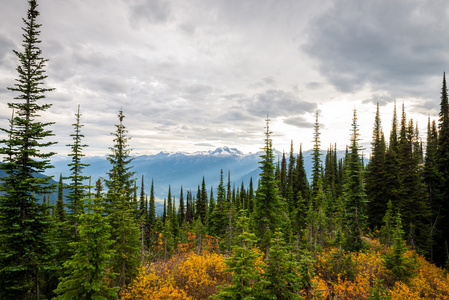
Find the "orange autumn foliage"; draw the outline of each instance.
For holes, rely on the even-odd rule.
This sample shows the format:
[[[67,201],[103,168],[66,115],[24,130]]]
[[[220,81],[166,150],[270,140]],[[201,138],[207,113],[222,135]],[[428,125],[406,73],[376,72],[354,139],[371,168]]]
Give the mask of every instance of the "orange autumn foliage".
[[[411,279],[407,286],[401,283],[397,283],[391,290],[391,295],[392,299],[406,299],[404,294],[414,298],[412,299],[449,299],[449,274],[446,272],[425,260],[423,256],[418,256],[417,259],[418,267],[415,272],[415,276],[411,278]],[[411,299],[413,298],[406,298]]]
[[[231,277],[230,273],[223,272],[226,267],[224,260],[224,256],[219,254],[203,251],[203,255],[198,255],[193,252],[175,256],[166,261],[159,261],[153,264],[149,267],[141,267],[137,278],[125,289],[121,293],[122,299],[193,299],[206,299],[217,292],[217,286],[230,283]]]
[[[415,251],[411,250],[406,251],[405,256],[416,259],[416,268],[413,276],[408,282],[394,281],[393,277],[390,271],[385,269],[382,262],[382,257],[386,252],[385,246],[380,244],[377,240],[373,240],[369,248],[365,252],[353,253],[342,253],[336,248],[328,248],[318,255],[317,259],[314,263],[317,273],[317,278],[313,280],[319,283],[319,289],[323,291],[321,299],[367,299],[379,283],[382,288],[380,294],[393,300],[408,299],[449,299],[449,275],[439,268],[425,260],[425,258],[417,255]]]
[[[125,289],[120,292],[121,299],[128,300],[155,300],[160,299],[173,300],[177,299],[182,300],[188,300],[193,299],[187,296],[185,292],[175,287],[173,277],[170,275],[165,278],[157,275],[152,268],[149,269],[142,265],[139,269],[139,273],[135,280]]]
[[[413,275],[407,282],[395,281],[390,271],[383,266],[383,256],[389,249],[374,239],[369,241],[369,248],[358,253],[352,252],[344,252],[334,247],[329,247],[320,252],[313,264],[315,275],[312,274],[312,288],[307,291],[300,291],[304,299],[366,299],[372,295],[374,290],[385,299],[397,300],[406,299],[449,299],[449,277],[448,273],[425,260],[425,258],[416,254],[412,249],[403,254],[416,260],[416,268]],[[180,253],[167,260],[156,261],[149,266],[140,266],[139,274],[131,284],[119,294],[122,299],[152,300],[157,299],[208,299],[212,295],[217,293],[217,287],[232,283],[232,273],[226,272],[225,256],[204,250],[205,248],[213,249],[216,242],[214,238],[206,237],[202,240],[209,246],[202,247],[202,255],[197,254],[198,249],[195,243],[196,237],[192,233],[186,242],[179,247]],[[263,274],[263,266],[266,262],[260,254],[254,271]],[[253,251],[260,252],[256,247]]]

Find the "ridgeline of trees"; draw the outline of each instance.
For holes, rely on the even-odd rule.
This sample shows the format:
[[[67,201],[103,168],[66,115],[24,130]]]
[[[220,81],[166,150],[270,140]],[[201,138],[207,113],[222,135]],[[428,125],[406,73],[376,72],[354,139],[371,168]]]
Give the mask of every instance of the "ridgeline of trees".
[[[162,215],[156,215],[153,183],[148,197],[141,177],[139,190],[137,176],[131,166],[132,158],[123,110],[119,112],[109,159],[111,167],[104,179],[91,178],[84,173],[83,152],[82,115],[78,106],[72,135],[70,174],[60,177],[58,186],[50,185],[48,177],[34,177],[36,173],[44,174],[54,153],[45,150],[52,142],[44,141],[52,135],[51,122],[39,122],[41,113],[52,106],[44,103],[45,95],[53,89],[44,87],[46,61],[40,50],[37,2],[30,0],[24,28],[23,52],[13,51],[19,59],[17,83],[10,90],[18,94],[9,105],[13,113],[6,127],[0,129],[8,136],[1,141],[2,169],[6,174],[1,185],[0,212],[0,299],[13,299],[205,299],[213,294],[213,299],[354,299],[358,297],[374,299],[433,298],[449,297],[449,276],[441,268],[449,268],[449,108],[445,74],[443,80],[438,124],[429,120],[426,143],[421,142],[413,120],[406,118],[404,105],[399,119],[395,108],[389,142],[385,140],[378,106],[374,124],[370,163],[364,167],[360,151],[356,109],[353,114],[350,142],[344,159],[337,159],[336,146],[329,146],[323,163],[321,159],[320,128],[317,113],[314,131],[313,166],[310,186],[305,172],[302,148],[296,154],[292,143],[289,157],[275,164],[268,116],[265,125],[264,154],[260,157],[260,181],[232,185],[230,170],[226,177],[221,170],[219,187],[207,189],[204,176],[196,192],[181,190],[177,203],[169,188]],[[56,203],[48,203],[45,196],[57,189],[59,197]],[[62,188],[68,188],[69,194],[64,198]],[[63,187],[63,178],[70,183]]]

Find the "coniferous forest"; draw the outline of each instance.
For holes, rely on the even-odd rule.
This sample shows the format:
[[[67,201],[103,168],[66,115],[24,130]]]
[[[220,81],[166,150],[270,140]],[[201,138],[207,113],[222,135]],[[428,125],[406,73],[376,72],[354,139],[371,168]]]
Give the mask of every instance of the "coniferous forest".
[[[364,164],[361,152],[356,109],[348,122],[351,132],[345,157],[337,160],[337,146],[331,146],[321,161],[320,124],[317,112],[313,138],[313,170],[309,181],[305,171],[301,145],[296,151],[292,141],[290,153],[276,164],[274,157],[269,118],[265,120],[265,136],[260,163],[260,179],[231,186],[231,170],[221,170],[219,186],[207,188],[204,176],[196,191],[182,190],[177,196],[169,189],[162,214],[156,214],[154,187],[143,186],[144,178],[134,172],[131,165],[133,155],[128,143],[132,132],[127,132],[125,111],[119,110],[108,157],[111,169],[103,178],[92,178],[85,172],[83,134],[90,129],[83,128],[82,107],[74,111],[71,151],[70,173],[60,177],[58,186],[51,184],[48,177],[37,176],[50,168],[52,123],[42,121],[40,115],[51,108],[44,97],[54,89],[45,85],[47,61],[39,47],[39,15],[36,0],[29,0],[29,10],[24,20],[22,52],[13,50],[18,59],[16,85],[8,88],[17,96],[8,104],[11,111],[9,124],[1,124],[4,135],[0,148],[3,161],[0,166],[6,174],[2,179],[0,209],[0,299],[366,299],[449,299],[449,106],[445,74],[442,79],[439,120],[427,123],[427,141],[420,141],[416,124],[406,116],[404,104],[394,115],[390,128],[389,141],[385,139],[378,106],[374,121],[369,165]],[[58,190],[58,199],[55,204],[47,200],[47,194]]]

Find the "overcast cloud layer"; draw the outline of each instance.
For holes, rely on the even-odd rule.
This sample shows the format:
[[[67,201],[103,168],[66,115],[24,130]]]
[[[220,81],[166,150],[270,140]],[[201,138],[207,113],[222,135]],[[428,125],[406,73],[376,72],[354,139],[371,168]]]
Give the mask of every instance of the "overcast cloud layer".
[[[187,1],[145,0],[39,0],[43,57],[50,59],[47,69],[47,85],[57,89],[46,97],[53,106],[44,117],[57,123],[51,127],[60,143],[55,148],[58,153],[67,154],[77,105],[81,105],[83,131],[88,154],[106,154],[111,144],[118,112],[122,107],[126,118],[124,122],[132,138],[130,144],[135,153],[152,153],[162,151],[187,151],[206,150],[224,145],[254,152],[263,146],[264,120],[269,113],[275,148],[288,151],[293,138],[296,150],[302,142],[304,149],[310,149],[316,110],[320,111],[323,147],[335,142],[342,149],[348,142],[353,107],[357,108],[363,143],[369,148],[376,103],[380,103],[384,131],[389,133],[393,101],[405,102],[408,117],[418,120],[424,137],[428,116],[435,118],[438,112],[442,75],[449,63],[449,1],[366,1],[352,0],[334,1],[244,0],[191,0]],[[15,96],[5,89],[14,84],[18,61],[12,50],[21,50],[21,29],[28,5],[26,1],[0,0],[0,127],[6,127],[11,113],[6,105]]]

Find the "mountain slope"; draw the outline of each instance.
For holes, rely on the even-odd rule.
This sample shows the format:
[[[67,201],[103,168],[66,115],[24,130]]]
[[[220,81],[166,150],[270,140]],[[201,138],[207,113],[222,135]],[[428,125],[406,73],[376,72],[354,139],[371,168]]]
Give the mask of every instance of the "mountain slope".
[[[259,164],[261,152],[257,153],[244,154],[237,149],[225,147],[211,151],[190,153],[173,153],[163,152],[153,155],[136,156],[132,162],[133,169],[136,173],[137,185],[141,185],[140,179],[144,174],[145,182],[145,190],[149,194],[152,179],[154,179],[155,196],[161,199],[167,198],[168,188],[170,184],[174,196],[178,199],[181,185],[185,191],[190,190],[195,194],[204,175],[206,186],[209,191],[212,185],[215,191],[219,183],[221,169],[223,170],[225,184],[229,171],[231,176],[231,184],[240,187],[242,180],[247,187],[252,176],[255,189],[256,187],[260,171]],[[105,177],[110,168],[106,157],[85,157],[82,162],[90,164],[83,172],[92,176],[92,183],[101,177]],[[70,161],[70,157],[56,157],[53,161],[55,168],[48,171],[49,175],[59,176],[62,171],[64,177],[70,173],[67,165]],[[303,152],[306,172],[310,177],[312,165],[312,150]],[[282,152],[275,151],[278,160],[282,158]],[[338,151],[337,156],[340,158],[344,156],[345,151]],[[322,161],[326,152],[322,151]]]

